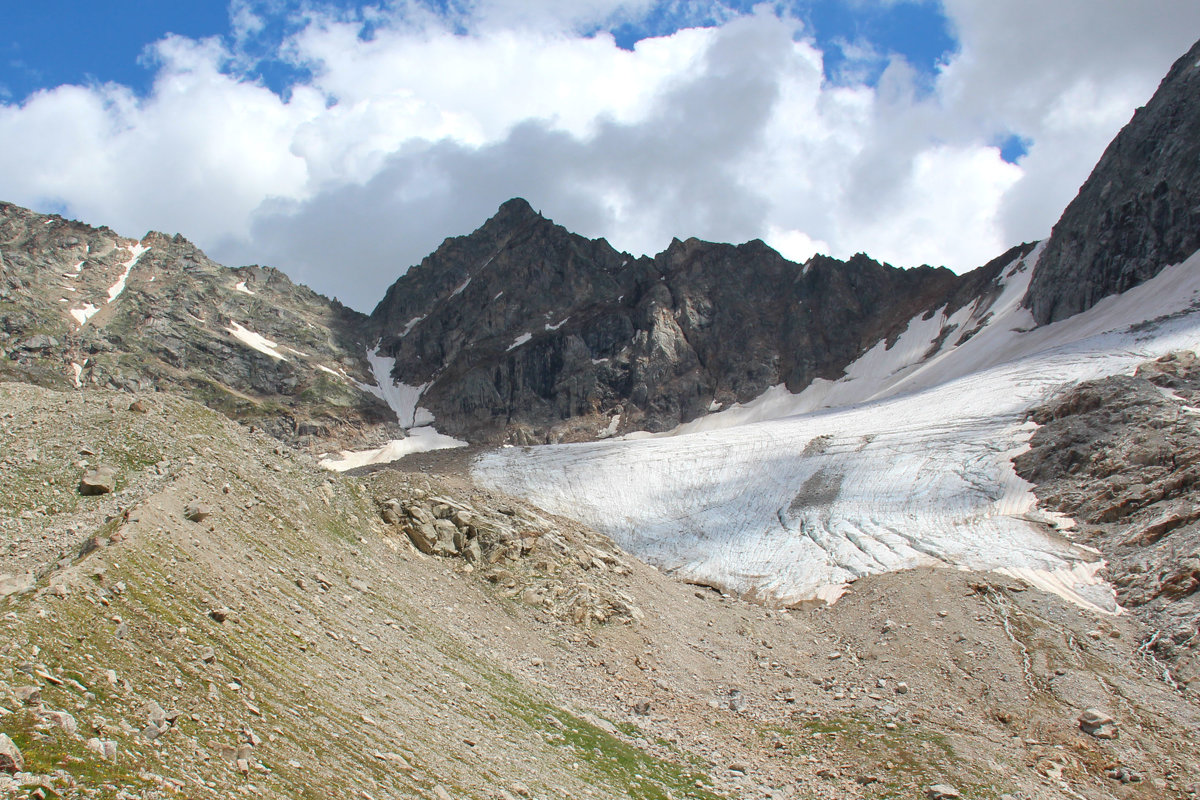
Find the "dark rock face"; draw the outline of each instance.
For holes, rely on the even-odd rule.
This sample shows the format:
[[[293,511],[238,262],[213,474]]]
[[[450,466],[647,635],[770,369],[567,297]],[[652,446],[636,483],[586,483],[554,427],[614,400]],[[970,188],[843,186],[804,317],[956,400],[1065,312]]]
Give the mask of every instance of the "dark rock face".
[[[420,403],[434,412],[438,427],[460,436],[525,443],[595,438],[620,414],[613,432],[635,429],[663,430],[707,412],[711,405],[748,401],[779,382],[798,392],[819,377],[833,379],[867,347],[899,330],[910,318],[950,292],[961,280],[943,268],[896,269],[859,255],[846,262],[819,256],[802,265],[790,262],[758,240],[737,246],[678,239],[653,259],[619,253],[605,242],[576,236],[537,214],[522,200],[512,200],[474,234],[450,240],[393,285],[371,317],[372,338],[379,338],[381,354],[396,357],[395,379],[414,386],[428,385]]]
[[[1041,425],[1031,440],[1031,450],[1014,460],[1018,475],[1036,484],[1035,492],[1043,506],[1068,514],[1081,523],[1084,541],[1100,549],[1108,560],[1108,577],[1116,588],[1119,603],[1135,612],[1157,633],[1151,646],[1160,657],[1174,660],[1180,681],[1200,679],[1200,508],[1200,425],[1190,409],[1200,403],[1200,361],[1194,353],[1184,351],[1141,366],[1134,377],[1119,376],[1083,383],[1033,413],[1033,420]]]
[[[1109,147],[1052,232],[1024,301],[1040,325],[1057,321],[1087,309],[1106,296],[1129,289],[1155,276],[1162,268],[1184,260],[1200,248],[1200,41],[1172,67],[1147,105],[1139,109]]]
[[[394,416],[384,404],[355,383],[372,383],[365,357],[364,316],[293,283],[276,269],[253,267],[227,268],[213,262],[183,237],[151,233],[139,242],[79,223],[0,202],[0,379],[17,379],[55,388],[90,385],[140,392],[161,390],[180,391],[232,417],[255,424],[287,442],[352,443],[365,434],[375,436]],[[241,329],[275,343],[276,357],[256,348],[235,334]],[[130,268],[135,247],[148,247]]]

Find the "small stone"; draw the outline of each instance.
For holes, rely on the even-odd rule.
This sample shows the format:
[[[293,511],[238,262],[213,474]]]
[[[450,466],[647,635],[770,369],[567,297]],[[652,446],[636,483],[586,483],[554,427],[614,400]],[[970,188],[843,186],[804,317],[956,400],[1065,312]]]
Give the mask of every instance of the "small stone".
[[[211,507],[207,504],[196,501],[185,506],[184,513],[185,518],[193,522],[201,522],[209,517],[213,513]]]
[[[909,685],[905,682],[898,682],[894,688],[895,693],[901,695],[909,693]]]
[[[16,697],[19,701],[27,705],[34,706],[41,704],[41,688],[37,686],[22,686],[13,690]]]
[[[926,795],[929,800],[958,800],[961,796],[957,789],[947,784],[937,784],[929,786],[926,790]]]
[[[228,607],[221,607],[209,610],[209,616],[214,620],[220,623],[225,622],[233,613]]]
[[[400,769],[406,771],[412,769],[410,764],[404,756],[398,753],[392,752],[377,752],[373,754],[376,759],[394,764]]]
[[[68,734],[74,734],[78,728],[77,722],[71,714],[65,711],[52,711],[43,715],[43,719]]]
[[[640,716],[646,716],[649,714],[651,707],[650,701],[646,700],[635,702],[632,708],[633,713]]]
[[[147,407],[140,399],[132,402],[128,408],[130,412],[143,414],[147,412]]]
[[[211,647],[204,647],[199,654],[199,658],[203,663],[210,664],[216,660],[216,655],[214,649]]]

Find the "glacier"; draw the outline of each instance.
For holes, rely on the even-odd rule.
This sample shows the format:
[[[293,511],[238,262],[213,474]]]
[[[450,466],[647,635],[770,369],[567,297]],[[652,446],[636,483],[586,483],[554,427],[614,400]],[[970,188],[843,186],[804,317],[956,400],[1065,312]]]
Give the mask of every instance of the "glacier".
[[[1097,551],[1072,541],[1072,520],[1039,511],[1030,486],[1016,475],[1010,459],[1027,449],[1034,426],[1027,412],[1070,383],[1133,371],[1140,363],[1174,350],[1200,348],[1200,252],[1124,294],[1111,296],[1083,314],[1039,328],[1021,303],[1041,247],[1003,268],[997,293],[959,309],[915,318],[890,346],[882,341],[862,355],[838,381],[818,381],[797,395],[777,386],[754,401],[699,418],[665,434],[635,434],[594,443],[505,448],[481,455],[471,467],[474,479],[485,486],[526,498],[550,511],[580,520],[611,536],[620,546],[679,578],[776,605],[833,602],[851,582],[866,575],[927,565],[1006,573],[1093,610],[1118,612],[1112,589],[1097,575],[1103,564]]]

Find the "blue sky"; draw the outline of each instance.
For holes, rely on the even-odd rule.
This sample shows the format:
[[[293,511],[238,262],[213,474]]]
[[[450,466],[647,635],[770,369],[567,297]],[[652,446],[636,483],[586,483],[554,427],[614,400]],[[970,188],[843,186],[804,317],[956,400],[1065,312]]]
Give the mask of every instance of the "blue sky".
[[[1178,0],[997,0],[819,0],[761,3],[733,0],[388,0],[374,3],[267,0],[185,3],[118,0],[101,3],[48,0],[6,7],[0,53],[0,198],[138,235],[149,229],[183,233],[225,263],[269,263],[358,307],[368,307],[390,281],[449,236],[471,231],[508,197],[523,195],[557,222],[635,253],[656,252],[676,236],[735,241],[760,238],[798,261],[818,251],[845,258],[860,250],[898,265],[933,263],[968,270],[1018,242],[1044,236],[1114,134],[1147,99],[1170,64],[1200,35],[1200,4]]]
[[[192,38],[219,37],[232,40],[230,8],[215,2],[172,3],[161,0],[110,0],[104,4],[74,0],[43,0],[39,3],[13,4],[5,12],[0,69],[0,90],[11,100],[22,100],[34,91],[68,83],[119,82],[143,93],[149,91],[154,75],[153,60],[146,57],[147,45],[171,33]],[[816,0],[782,6],[805,23],[805,28],[826,53],[825,74],[830,81],[843,81],[842,69],[848,62],[841,49],[846,43],[867,42],[884,54],[897,53],[926,75],[933,75],[937,66],[956,46],[941,8],[935,3],[848,4],[839,0]],[[685,25],[714,25],[734,14],[749,14],[757,3],[739,0],[713,7],[713,13],[680,14],[666,6],[657,7],[640,19],[593,25],[586,33],[604,29],[613,34],[619,47],[630,49],[643,38],[671,35]],[[257,37],[265,61],[253,73],[279,93],[304,75],[279,59],[272,59],[264,43],[279,41],[290,26],[282,22],[287,15],[277,15],[270,30]],[[366,3],[343,1],[327,4],[345,14],[362,17]],[[865,75],[867,82],[876,82],[886,63],[881,57]],[[445,3],[431,3],[430,7],[445,9]]]

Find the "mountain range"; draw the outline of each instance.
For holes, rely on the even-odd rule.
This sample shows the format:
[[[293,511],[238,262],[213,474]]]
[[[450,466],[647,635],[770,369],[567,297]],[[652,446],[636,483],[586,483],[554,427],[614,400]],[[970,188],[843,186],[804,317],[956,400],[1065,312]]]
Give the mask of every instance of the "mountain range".
[[[1200,513],[1200,41],[1114,140],[1046,240],[1020,244],[965,275],[929,266],[901,269],[863,255],[790,262],[759,240],[737,245],[678,239],[656,256],[635,256],[565,230],[516,197],[472,233],[450,239],[395,281],[369,316],[315,293],[270,266],[220,266],[180,235],[137,238],[0,202],[0,478],[4,483],[0,713],[1,790],[63,796],[668,797],[1186,797],[1200,792],[1200,704]]]

